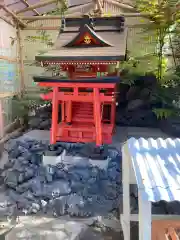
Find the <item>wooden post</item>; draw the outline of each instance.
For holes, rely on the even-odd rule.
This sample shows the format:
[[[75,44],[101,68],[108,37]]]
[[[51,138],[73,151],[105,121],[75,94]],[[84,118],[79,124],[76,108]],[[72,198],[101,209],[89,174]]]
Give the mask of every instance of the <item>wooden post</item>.
[[[21,0],[27,7],[31,7],[29,3],[28,4],[27,0]],[[40,15],[38,11],[36,9],[32,9],[32,10],[36,15]]]
[[[0,5],[0,7],[1,7],[9,14],[23,27],[26,27],[27,25],[13,12],[8,8],[6,6],[2,5]]]
[[[3,111],[2,102],[3,98],[1,99],[0,97],[0,139],[2,139],[4,135],[4,118]]]
[[[113,5],[123,9],[132,11],[136,12],[135,8],[134,7],[127,4],[121,2],[117,2],[114,0],[105,0],[105,2],[110,3]]]
[[[19,64],[20,80],[20,95],[22,96],[25,90],[24,75],[24,70],[23,55],[23,48],[21,36],[21,31],[18,25],[17,32],[17,38],[18,48],[19,52],[18,50],[19,58]]]
[[[55,144],[56,142],[58,131],[57,133],[58,129],[58,107],[59,103],[58,98],[58,87],[54,87],[53,90],[52,108],[52,120],[51,135],[51,144]]]
[[[98,88],[94,88],[93,92],[94,94],[94,103],[93,101],[94,109],[94,117],[95,121],[96,137],[96,144],[97,146],[101,146],[102,144],[102,134],[101,117],[101,105],[99,97],[99,90]]]
[[[5,22],[14,27],[16,27],[16,26],[13,21],[8,18],[9,17],[4,16],[0,16],[0,19],[4,20]]]
[[[63,17],[59,15],[47,15],[45,16],[21,16],[21,20],[31,21],[38,20],[57,19],[59,20]],[[118,14],[114,13],[114,15],[112,12],[111,16],[114,17],[122,16],[127,17],[147,17],[151,15],[146,13],[141,13],[135,12],[133,13],[124,13]],[[82,15],[80,15],[76,13],[69,13],[65,15],[67,19],[68,17],[72,18],[83,18]],[[33,26],[27,25],[25,29],[31,28]],[[45,27],[44,25],[43,27]]]
[[[97,5],[100,12],[101,15],[103,12],[103,8],[101,4],[100,0],[96,0]]]
[[[55,0],[43,0],[45,1],[40,1],[40,2],[30,6],[18,11],[16,11],[16,14],[22,13],[35,9],[46,6],[55,2],[57,1]]]

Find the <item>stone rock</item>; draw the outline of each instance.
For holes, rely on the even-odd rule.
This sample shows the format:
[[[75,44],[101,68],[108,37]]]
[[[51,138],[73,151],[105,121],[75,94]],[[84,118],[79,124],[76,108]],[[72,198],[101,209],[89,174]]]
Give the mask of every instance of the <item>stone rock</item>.
[[[180,213],[180,203],[177,201],[173,202],[170,202],[166,203],[166,212],[167,210],[168,214],[172,215],[170,214],[174,215],[172,214],[179,215]]]
[[[142,127],[157,127],[158,125],[158,121],[155,115],[152,111],[151,109],[140,109],[137,111],[138,110],[134,111],[122,112],[121,111],[117,112],[116,117],[116,124],[118,125],[125,126]]]
[[[40,217],[42,219],[30,218],[28,222],[26,218],[23,222],[23,218],[21,221],[21,224],[19,224],[10,231],[11,232],[6,233],[6,240],[22,239],[37,240],[76,240],[81,239],[81,238],[86,230],[87,229],[87,225],[78,222],[61,220],[57,219],[48,219]]]
[[[102,160],[96,160],[92,159],[94,160],[89,159],[89,161],[92,166],[96,166],[100,168],[101,169],[107,169],[108,167],[109,162],[109,158]]]
[[[156,214],[156,215],[160,214],[161,215],[165,215],[167,212],[165,208],[164,207],[164,203],[163,205],[161,201],[160,203],[153,203],[152,206],[152,214]]]
[[[97,231],[93,230],[95,229],[89,228],[83,233],[83,234],[80,240],[103,240],[105,239],[102,233],[103,232]]]
[[[140,91],[140,96],[139,97],[141,100],[148,101],[151,95],[152,89],[150,88],[145,88]]]
[[[121,229],[121,225],[119,224],[119,220],[113,216],[109,214],[110,215],[104,216],[98,216],[97,218],[96,225],[102,226],[100,227],[103,228],[108,228],[112,229],[117,232],[119,232],[123,229]]]
[[[146,88],[147,87],[155,87],[157,83],[157,79],[155,75],[151,74],[149,74],[145,76],[142,76],[141,81],[142,81],[142,85]]]
[[[40,211],[46,212],[56,216],[68,214],[72,216],[82,217],[95,216],[99,214],[105,214],[114,209],[119,208],[119,201],[122,194],[121,179],[122,165],[121,163],[122,157],[118,150],[111,147],[104,148],[104,156],[109,159],[106,168],[102,169],[98,166],[93,166],[90,162],[88,158],[82,156],[84,152],[88,157],[91,152],[84,151],[87,149],[94,149],[84,144],[72,144],[60,143],[56,144],[54,151],[63,150],[66,154],[60,161],[53,165],[50,162],[43,166],[42,156],[49,147],[47,143],[26,138],[22,138],[17,141],[10,143],[8,148],[10,165],[8,169],[4,171],[5,173],[5,180],[4,180],[8,195],[13,204],[17,204],[19,210],[27,214],[36,213]]]
[[[49,129],[51,125],[51,119],[50,118],[45,120],[40,122],[39,125],[39,129],[45,130],[43,129]]]
[[[121,103],[119,104],[126,102],[127,100],[126,96],[127,98],[127,93],[130,87],[128,86],[130,85],[124,84],[119,84],[118,88],[118,92],[117,99],[118,103]]]
[[[33,128],[31,129],[36,128],[37,128],[41,122],[41,119],[38,117],[31,117],[29,121],[28,122],[29,128]]]
[[[158,121],[158,125],[163,132],[169,135],[176,137],[180,137],[180,117],[176,116],[178,117],[173,116],[175,117],[169,117],[166,119],[159,119]]]
[[[89,143],[91,144],[85,144],[83,148],[79,149],[79,152],[77,149],[77,152],[80,156],[92,159],[99,160],[103,160],[107,159],[108,155],[107,147],[105,146],[102,148],[97,148],[95,144],[93,143]]]
[[[127,108],[128,111],[132,111],[140,108],[146,104],[143,100],[139,99],[134,99],[136,100],[129,101]]]
[[[129,102],[130,101],[135,99],[140,96],[139,95],[139,94],[141,90],[142,89],[138,86],[132,85],[134,86],[131,86],[127,93],[126,98]]]

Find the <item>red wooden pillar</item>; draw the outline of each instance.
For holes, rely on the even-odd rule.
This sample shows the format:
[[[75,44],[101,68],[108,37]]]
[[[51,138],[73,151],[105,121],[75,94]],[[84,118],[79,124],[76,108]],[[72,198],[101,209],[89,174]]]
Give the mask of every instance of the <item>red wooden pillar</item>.
[[[93,92],[94,94],[94,116],[95,122],[96,138],[96,144],[97,146],[101,146],[102,144],[102,134],[101,117],[101,105],[99,95],[99,90],[98,88],[94,88]]]
[[[75,67],[73,65],[69,65],[68,68],[69,77],[70,79],[74,79],[74,77]]]
[[[114,92],[112,92],[112,96],[111,111],[111,125],[112,123],[114,128],[115,122],[116,108],[116,100],[115,96],[116,92],[116,86],[114,89]]]
[[[58,108],[59,104],[58,99],[58,87],[54,87],[53,90],[52,106],[52,121],[51,136],[51,144],[55,144],[56,142],[57,133],[58,129]]]
[[[66,106],[66,114],[67,112],[66,121],[67,123],[71,123],[72,121],[72,101],[70,100],[68,101],[67,102],[65,106]]]
[[[61,121],[64,122],[65,122],[65,103],[63,100],[61,103]]]

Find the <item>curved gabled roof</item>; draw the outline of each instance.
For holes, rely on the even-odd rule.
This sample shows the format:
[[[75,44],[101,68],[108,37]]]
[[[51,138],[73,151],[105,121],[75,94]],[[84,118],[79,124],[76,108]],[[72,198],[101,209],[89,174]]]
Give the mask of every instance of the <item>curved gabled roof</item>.
[[[36,56],[36,61],[83,61],[81,60],[90,61],[119,61],[125,59],[126,51],[127,34],[127,30],[124,26],[124,18],[119,16],[120,17],[110,17],[108,18],[104,17],[98,18],[94,18],[90,20],[87,27],[87,18],[76,18],[70,19],[66,18],[65,22],[65,27],[59,35],[56,41],[54,50],[51,50],[44,54]],[[93,41],[88,44],[84,44],[84,38],[89,31],[89,37]],[[91,27],[92,23],[90,22],[92,21],[94,22],[93,30]],[[82,42],[78,40],[81,38]],[[88,31],[83,31],[87,29]]]
[[[76,43],[82,38],[84,34],[88,34],[90,36],[96,41],[98,42],[98,44],[94,45],[99,47],[104,46],[102,47],[106,46],[105,47],[109,46],[113,46],[112,44],[104,39],[94,31],[86,24],[81,28],[81,31],[69,42],[62,47],[72,47],[76,46],[77,48],[77,44]]]

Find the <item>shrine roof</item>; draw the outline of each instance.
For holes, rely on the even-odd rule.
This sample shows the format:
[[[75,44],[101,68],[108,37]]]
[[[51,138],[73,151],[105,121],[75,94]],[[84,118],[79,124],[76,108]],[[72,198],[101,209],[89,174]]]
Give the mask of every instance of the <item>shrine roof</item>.
[[[118,76],[110,76],[112,77],[107,76],[95,78],[76,79],[72,80],[73,79],[64,79],[57,76],[56,77],[40,76],[34,76],[33,78],[35,83],[36,82],[57,83],[68,83],[72,82],[77,83],[107,83],[118,83],[120,81],[120,77]]]
[[[124,60],[126,53],[126,48],[127,30],[124,26],[124,17],[109,17],[93,18],[85,17],[83,18],[67,18],[62,25],[57,39],[53,49],[41,55],[36,56],[36,61],[51,61],[55,60],[64,61],[70,61],[74,60],[79,61],[85,60],[86,61],[101,61],[99,60],[108,61],[117,61]],[[83,42],[86,37],[88,42]]]

